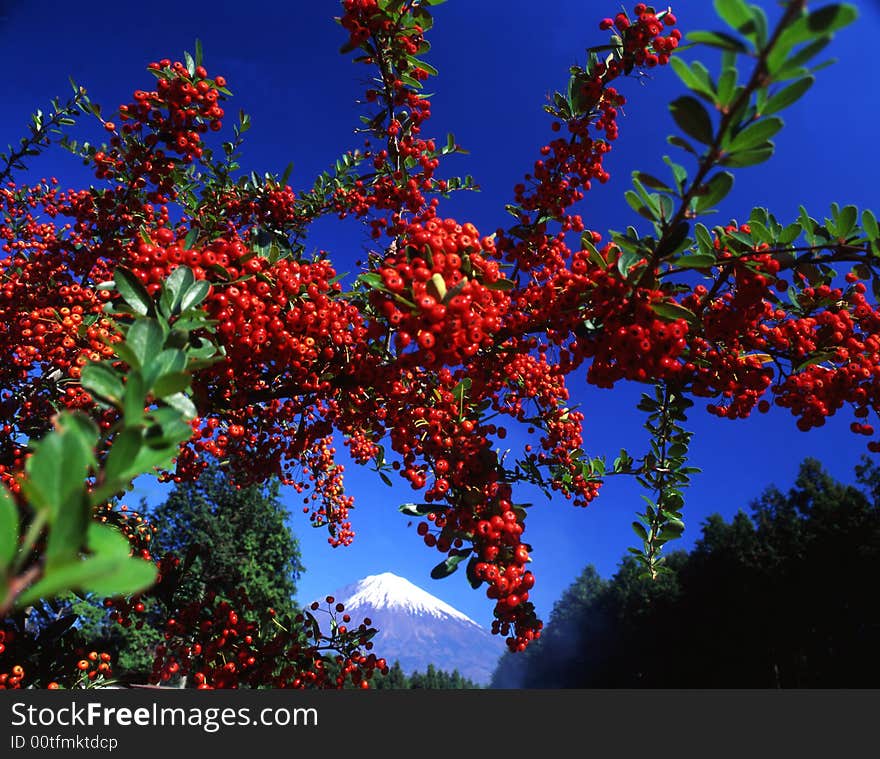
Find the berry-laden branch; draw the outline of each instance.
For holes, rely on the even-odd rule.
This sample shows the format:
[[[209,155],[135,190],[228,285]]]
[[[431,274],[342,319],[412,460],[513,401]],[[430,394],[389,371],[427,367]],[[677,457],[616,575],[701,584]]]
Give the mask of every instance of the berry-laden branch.
[[[804,430],[849,404],[856,434],[874,435],[867,417],[880,407],[880,315],[867,294],[880,239],[875,215],[835,204],[822,222],[803,212],[785,226],[764,208],[712,228],[696,221],[728,196],[736,169],[768,160],[782,123],[777,114],[807,92],[814,76],[807,64],[855,12],[838,4],[809,13],[803,3],[788,4],[772,33],[762,10],[738,0],[717,0],[716,7],[732,33],[691,32],[690,41],[722,48],[719,76],[687,57],[673,12],[641,3],[599,23],[611,39],[569,72],[568,86],[548,103],[552,136],[512,194],[513,225],[490,234],[441,213],[444,197],[474,181],[440,174],[441,161],[461,148],[428,135],[431,101],[421,87],[436,72],[426,60],[434,1],[344,0],[339,20],[357,64],[372,68],[358,145],[298,193],[288,183],[290,172],[233,178],[250,118],[243,114],[217,160],[211,134],[223,130],[229,93],[224,77],[209,75],[200,55],[154,61],[148,68],[155,81],[107,119],[93,106],[108,135],[107,145],[69,146],[93,168],[96,188],[63,190],[54,182],[1,188],[0,333],[0,473],[26,529],[8,541],[19,561],[6,580],[35,565],[41,573],[18,600],[55,573],[40,538],[58,532],[50,509],[32,511],[41,494],[24,492],[42,458],[38,438],[93,441],[78,472],[106,502],[120,486],[105,470],[127,458],[113,452],[144,443],[144,469],[160,466],[163,480],[193,480],[215,459],[238,485],[277,479],[296,490],[312,523],[325,528],[333,546],[348,545],[355,535],[336,446],[342,441],[355,463],[372,466],[386,483],[399,476],[418,496],[405,510],[422,518],[418,536],[442,555],[433,576],[445,577],[464,564],[468,581],[494,603],[494,630],[520,651],[542,632],[530,595],[534,584],[525,505],[515,496],[521,483],[534,483],[583,507],[596,498],[606,472],[637,474],[653,495],[639,525],[646,569],[653,577],[662,567],[661,546],[679,532],[689,435],[680,426],[689,397],[707,398],[709,412],[732,420],[776,405],[790,409]],[[263,636],[263,620],[234,625],[247,616],[236,599],[209,598],[186,612],[163,591],[169,643],[155,677],[202,673],[201,685],[340,683],[316,673],[327,661],[320,630],[288,671],[270,668],[272,652],[291,641]],[[671,141],[698,160],[695,176],[667,157],[671,181],[637,172],[624,199],[653,229],[598,232],[573,207],[609,178],[606,156],[621,137],[624,77],[668,64],[691,92],[671,104],[680,131]],[[587,383],[608,389],[624,379],[661,388],[647,408],[653,446],[636,467],[625,451],[612,467],[584,450],[584,410],[572,402],[572,383],[585,370]],[[373,247],[348,282],[331,252],[306,253],[310,225],[331,213],[364,221]],[[102,553],[88,531],[93,515],[83,504],[64,564],[87,564]],[[501,453],[513,428],[528,439],[519,454]],[[146,601],[110,600],[124,621]],[[753,58],[752,72],[740,84],[739,57]],[[61,432],[44,429],[60,408]],[[339,667],[360,664],[346,648]],[[202,642],[194,637],[208,621],[213,632]],[[183,409],[188,421],[162,432]],[[312,626],[309,615],[282,627]],[[162,576],[184,571],[169,560]]]
[[[653,580],[664,570],[665,557],[660,555],[665,543],[680,536],[684,529],[682,510],[684,503],[682,489],[690,482],[690,475],[700,470],[685,465],[692,433],[685,431],[679,423],[686,421],[685,411],[694,403],[669,385],[657,386],[654,398],[645,393],[637,408],[650,414],[644,426],[652,436],[650,451],[645,457],[637,477],[642,486],[656,493],[653,500],[646,498],[646,509],[631,526],[643,543],[643,547],[628,549],[644,567],[644,572]]]
[[[22,138],[18,147],[14,149],[10,145],[7,153],[0,153],[0,184],[7,182],[15,171],[22,171],[26,169],[24,158],[39,155],[41,151],[50,145],[52,135],[61,133],[63,128],[75,124],[75,117],[88,108],[90,104],[85,88],[73,84],[74,95],[63,104],[56,99],[51,100],[51,113],[45,114],[39,109],[31,117],[28,136]]]
[[[724,148],[729,134],[734,127],[745,128],[752,119],[741,121],[752,98],[759,89],[766,89],[773,81],[767,63],[785,31],[806,7],[806,0],[789,0],[783,14],[766,43],[758,48],[754,65],[746,85],[737,89],[735,97],[729,104],[725,103],[721,109],[721,119],[707,148],[700,159],[697,172],[682,193],[680,202],[675,212],[665,225],[663,233],[657,242],[654,255],[641,276],[643,278],[657,266],[670,249],[670,239],[683,220],[694,217],[692,202],[706,193],[706,181],[709,174],[725,156]]]

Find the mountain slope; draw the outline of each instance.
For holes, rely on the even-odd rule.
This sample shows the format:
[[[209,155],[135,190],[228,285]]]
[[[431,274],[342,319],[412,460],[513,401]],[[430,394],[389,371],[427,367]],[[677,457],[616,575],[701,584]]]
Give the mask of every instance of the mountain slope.
[[[369,576],[338,591],[335,595],[354,619],[368,617],[379,631],[374,639],[374,652],[391,663],[398,659],[406,674],[417,670],[424,672],[429,664],[451,673],[456,668],[463,676],[481,684],[488,683],[504,647],[502,640],[456,609],[405,579],[390,573]]]

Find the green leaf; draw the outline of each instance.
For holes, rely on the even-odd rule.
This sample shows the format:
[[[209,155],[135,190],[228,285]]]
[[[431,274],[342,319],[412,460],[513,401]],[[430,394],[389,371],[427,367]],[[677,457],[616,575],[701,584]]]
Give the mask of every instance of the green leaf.
[[[722,171],[715,174],[709,181],[706,186],[706,191],[704,195],[697,196],[696,209],[699,213],[715,206],[728,195],[734,184],[734,176],[729,172]]]
[[[143,445],[143,433],[139,427],[128,427],[119,433],[114,439],[104,466],[105,479],[110,482],[125,481],[125,483],[140,472],[132,470],[132,465]]]
[[[778,117],[771,117],[758,120],[750,124],[736,134],[726,148],[727,152],[732,153],[752,149],[763,144],[782,129],[784,122]]]
[[[140,362],[130,347],[123,342],[114,344],[113,349],[118,357],[124,361],[132,369],[140,369]]]
[[[191,269],[185,266],[178,266],[166,280],[164,288],[171,296],[170,311],[176,312],[180,310],[181,299],[183,295],[195,281],[194,275]]]
[[[26,493],[34,509],[47,512],[50,529],[45,553],[47,570],[76,556],[84,541],[86,528],[89,520],[88,503],[84,490],[84,484],[94,460],[93,449],[97,442],[97,434],[87,433],[83,427],[73,424],[67,415],[62,415],[57,423],[57,428],[36,444],[34,453],[26,463]]]
[[[453,396],[457,404],[461,404],[469,392],[472,385],[472,379],[468,377],[464,377],[453,389]]]
[[[858,220],[858,208],[854,205],[847,205],[836,215],[835,224],[835,233],[837,237],[845,239],[851,235],[857,226]]]
[[[687,180],[687,172],[684,167],[672,161],[672,159],[668,156],[664,156],[663,159],[665,163],[669,166],[673,174],[676,183],[680,192]]]
[[[484,582],[476,575],[476,566],[479,562],[479,558],[473,555],[470,559],[466,568],[467,579],[473,589],[478,589]]]
[[[163,406],[151,412],[150,417],[152,423],[148,428],[144,437],[144,441],[147,446],[157,451],[162,450],[170,457],[177,453],[176,449],[179,444],[191,436],[192,432],[190,426],[176,409],[167,406]]]
[[[681,148],[695,156],[698,155],[697,151],[684,139],[676,135],[671,135],[667,137],[667,142],[670,144]]]
[[[72,496],[69,502],[64,505],[55,522],[49,531],[45,552],[46,569],[47,573],[58,566],[67,562],[77,555],[83,543],[87,526],[89,522],[90,502],[82,489],[84,484],[80,482],[80,492]]]
[[[20,524],[18,507],[6,487],[0,484],[0,577],[2,577],[18,550]]]
[[[688,40],[694,43],[706,45],[744,54],[748,52],[748,48],[737,38],[725,33],[699,30],[687,34]]]
[[[768,20],[767,15],[763,9],[758,5],[751,5],[752,14],[754,23],[752,28],[746,28],[744,32],[756,45],[760,49],[765,49],[768,39]]]
[[[43,578],[18,597],[16,607],[22,608],[32,604],[37,600],[55,597],[68,590],[78,590],[85,593],[93,593],[103,596],[128,595],[144,591],[155,582],[157,573],[155,565],[142,559],[112,555],[99,555],[77,562],[72,562],[46,572]]]
[[[874,240],[880,238],[880,227],[878,224],[876,217],[872,211],[866,209],[862,214],[862,225],[869,239]]]
[[[711,255],[699,254],[695,254],[693,255],[683,256],[675,261],[676,265],[680,267],[695,268],[708,268],[712,266],[716,263],[716,257]]]
[[[190,362],[194,359],[207,359],[216,355],[218,351],[217,346],[216,346],[208,340],[204,338],[198,338],[199,342],[199,345],[195,347],[191,346],[187,351],[187,357]]]
[[[196,306],[202,302],[207,295],[210,289],[210,283],[206,280],[198,280],[192,284],[182,297],[180,305],[181,311],[185,311]]]
[[[691,325],[696,325],[698,322],[696,315],[688,309],[676,303],[667,301],[663,302],[652,303],[651,308],[659,316],[670,321],[683,319]]]
[[[388,292],[385,286],[383,278],[377,272],[366,272],[358,276],[357,280],[370,288]]]
[[[130,370],[127,375],[127,379],[123,401],[123,414],[125,419],[125,423],[129,426],[134,426],[139,425],[143,417],[143,410],[145,405],[146,395],[143,377],[139,370]]]
[[[802,62],[785,61],[789,52],[799,44],[810,41],[810,45],[816,45],[821,39],[830,37],[834,32],[856,20],[858,13],[855,6],[847,4],[833,4],[818,9],[809,14],[804,14],[799,17],[782,32],[768,59],[768,70],[773,74],[782,66],[788,68],[792,65],[802,66]]]
[[[153,388],[156,381],[159,377],[169,373],[177,373],[186,370],[187,356],[185,352],[177,348],[168,348],[161,351],[148,365],[144,371],[144,378],[145,388]]]
[[[145,445],[140,448],[136,458],[130,463],[129,472],[133,472],[137,475],[144,474],[152,474],[156,468],[165,469],[172,463],[174,457],[177,453],[177,445],[173,444],[166,444],[165,446],[159,447],[152,447]]]
[[[785,227],[777,236],[777,243],[784,245],[790,244],[799,237],[802,231],[801,225],[797,223],[792,223]]]
[[[733,99],[736,89],[738,78],[738,72],[737,68],[732,66],[724,69],[718,81],[717,97],[716,101],[721,107],[725,107],[729,105]]]
[[[815,77],[809,76],[804,78],[800,79],[785,87],[771,97],[761,111],[761,114],[766,116],[777,112],[791,105],[799,99],[808,91],[815,81]]]
[[[750,230],[750,236],[753,241],[758,244],[766,242],[769,243],[773,241],[773,236],[768,229],[762,222],[755,220],[749,220]]]
[[[755,246],[751,236],[745,233],[736,230],[727,234],[727,239],[728,245],[733,240],[738,242],[743,246],[745,250],[751,250]]]
[[[163,402],[177,411],[187,419],[193,419],[198,415],[198,411],[192,400],[182,392],[178,392],[162,398]]]
[[[695,225],[695,235],[701,252],[707,254],[714,251],[714,241],[711,234],[706,226],[700,223]]]
[[[774,147],[772,143],[765,143],[767,144],[751,150],[728,154],[721,161],[722,165],[733,167],[745,167],[758,164],[766,161],[774,154]]]
[[[441,562],[431,570],[430,576],[434,579],[442,579],[450,575],[457,570],[459,564],[470,555],[471,550],[463,550],[459,553],[451,553],[448,558]]]
[[[803,67],[807,63],[824,50],[831,42],[833,36],[830,35],[819,38],[799,49],[792,57],[785,61],[778,70],[771,70],[772,75],[778,80],[790,79],[796,76],[795,72]]]
[[[81,382],[83,387],[91,393],[114,404],[118,404],[121,400],[124,390],[120,376],[112,367],[105,363],[89,363],[81,371]]]
[[[188,390],[192,379],[188,373],[180,372],[170,372],[162,375],[157,379],[153,386],[153,392],[156,397],[161,398]]]
[[[643,201],[636,192],[629,190],[625,192],[625,198],[632,209],[645,218],[652,220],[658,220],[658,214],[651,210]]]
[[[738,31],[743,31],[752,21],[752,14],[747,4],[742,0],[715,0],[713,5],[718,16],[722,18],[730,27]]]
[[[644,255],[639,252],[623,250],[617,262],[617,266],[618,270],[624,278],[628,278],[631,268],[640,261],[644,259]]]
[[[164,336],[161,328],[156,320],[146,318],[135,321],[130,328],[126,336],[126,343],[138,360],[141,367],[147,367],[148,363],[154,361],[161,351],[164,344]]]
[[[687,134],[705,144],[711,144],[713,140],[713,130],[710,116],[704,106],[695,98],[688,96],[683,96],[672,102],[669,107],[673,117],[680,128]]]
[[[680,520],[671,520],[663,525],[659,534],[659,538],[664,541],[678,538],[683,534],[685,527],[684,523]]]
[[[657,194],[648,192],[638,177],[638,172],[633,172],[632,178],[633,184],[639,196],[648,208],[654,212],[659,212],[660,208]]]
[[[127,269],[120,267],[114,273],[114,280],[116,288],[125,302],[137,313],[146,316],[150,311],[153,304],[152,300],[142,283],[135,274]]]
[[[662,238],[655,251],[655,255],[659,258],[674,254],[690,246],[693,242],[687,238],[690,231],[690,223],[687,221],[680,221],[673,229],[668,231]]]
[[[399,512],[411,516],[424,516],[428,514],[445,511],[448,506],[443,504],[436,503],[432,504],[422,503],[404,503],[399,506]]]
[[[632,528],[635,533],[642,541],[647,542],[648,540],[648,532],[644,525],[637,521],[632,521]]]
[[[661,180],[655,176],[639,171],[633,172],[634,178],[640,181],[644,185],[652,189],[664,192],[671,193],[675,191]]]
[[[114,556],[128,558],[131,553],[131,546],[127,538],[116,528],[110,525],[92,521],[89,526],[87,536],[87,544],[90,551],[97,555]]]
[[[678,57],[671,57],[670,64],[685,86],[699,94],[707,95],[711,98],[714,94],[708,72],[705,68],[693,68],[682,59]]]
[[[500,278],[492,282],[485,281],[481,284],[487,289],[497,291],[508,291],[516,287],[516,282],[510,279],[504,278]]]
[[[28,489],[32,507],[39,511],[47,510],[50,524],[54,523],[70,504],[78,503],[88,471],[94,460],[93,449],[97,442],[97,433],[89,434],[73,425],[70,414],[63,414],[57,421],[57,428],[34,445],[34,453],[27,461],[25,467]]]
[[[800,19],[786,31],[800,36],[805,28],[809,35],[803,39],[822,34],[822,35],[832,33],[853,23],[858,18],[858,11],[854,5],[846,4],[832,4],[815,10],[805,18]]]

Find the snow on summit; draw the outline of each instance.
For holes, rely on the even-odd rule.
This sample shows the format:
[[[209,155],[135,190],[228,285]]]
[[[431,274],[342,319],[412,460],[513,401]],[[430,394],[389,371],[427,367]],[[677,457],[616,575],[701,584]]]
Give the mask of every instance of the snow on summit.
[[[428,615],[439,618],[450,618],[469,623],[479,627],[478,623],[445,602],[418,587],[408,580],[389,572],[368,576],[339,591],[339,600],[343,602],[347,612],[362,607],[398,610],[421,616]]]
[[[378,631],[374,639],[375,651],[389,662],[399,662],[405,673],[425,672],[429,664],[447,672],[457,671],[474,683],[487,684],[505,647],[501,639],[455,608],[404,578],[388,572],[365,577],[333,594],[354,619],[369,617]]]

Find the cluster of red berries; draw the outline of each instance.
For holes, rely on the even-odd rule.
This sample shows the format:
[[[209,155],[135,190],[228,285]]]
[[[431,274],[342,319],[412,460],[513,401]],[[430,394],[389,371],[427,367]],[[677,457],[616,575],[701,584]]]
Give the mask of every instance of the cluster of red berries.
[[[90,681],[94,681],[100,678],[109,678],[112,674],[111,655],[106,652],[91,651],[77,661],[76,668],[80,681],[86,680]],[[77,653],[80,654],[84,653],[81,648]]]
[[[26,670],[23,665],[12,661],[30,659],[32,643],[29,639],[29,634],[19,632],[8,626],[0,630],[0,690],[20,689],[24,687],[45,687],[49,689],[61,689],[62,683],[69,687],[81,687],[107,679],[112,675],[112,658],[109,652],[91,650],[65,642],[54,641],[54,649]]]
[[[367,41],[373,33],[382,29],[391,30],[390,19],[384,18],[379,12],[377,0],[343,0],[343,6],[345,13],[340,20],[341,25],[350,33],[349,43],[352,47],[356,47]]]
[[[220,104],[223,99],[222,89],[227,84],[224,77],[209,79],[207,69],[198,65],[191,75],[185,65],[179,61],[171,62],[168,58],[148,65],[157,76],[157,89],[153,91],[135,91],[134,102],[119,108],[123,134],[146,131],[150,133],[143,142],[150,148],[153,134],[169,150],[182,156],[186,163],[202,156],[202,135],[209,130],[216,131],[222,128],[223,109]]]
[[[386,256],[378,272],[382,278],[382,287],[373,291],[372,302],[377,312],[382,315],[394,331],[395,345],[401,353],[415,349],[406,360],[422,366],[462,364],[481,348],[492,345],[494,333],[500,329],[509,298],[499,288],[506,284],[496,261],[485,259],[480,252],[494,253],[494,242],[489,238],[480,238],[473,224],[460,225],[453,219],[431,219],[425,223],[410,225],[401,253]],[[373,333],[385,332],[386,327],[374,325]]]
[[[427,513],[427,522],[421,522],[417,530],[426,544],[452,556],[470,555],[468,551],[462,551],[463,535],[474,545],[469,567],[469,576],[474,580],[487,583],[486,596],[495,602],[493,633],[507,636],[507,643],[511,650],[524,650],[530,641],[540,636],[542,624],[535,615],[534,605],[528,600],[535,581],[533,573],[525,568],[530,560],[530,547],[521,540],[524,528],[522,509],[518,514],[508,499],[512,493],[509,485],[490,481],[481,489],[472,487],[455,500],[451,508]]]
[[[352,544],[354,534],[349,517],[349,510],[354,504],[354,498],[345,494],[343,482],[344,467],[336,462],[336,449],[332,446],[333,438],[327,437],[316,441],[304,451],[302,461],[304,478],[308,481],[295,486],[299,493],[310,486],[312,492],[304,498],[303,512],[311,511],[310,520],[314,527],[328,527],[328,543],[334,547]]]
[[[15,665],[7,672],[0,672],[0,690],[5,690],[20,689],[25,678],[25,669],[20,665]]]
[[[14,664],[5,671],[0,671],[0,690],[13,689],[20,689],[25,678],[26,674],[25,669],[19,664]],[[13,631],[0,629],[0,657],[9,658],[4,656],[10,646],[15,640],[16,636]]]
[[[864,421],[871,411],[880,407],[880,312],[866,300],[864,283],[858,282],[855,272],[847,276],[851,284],[847,292],[824,285],[803,289],[802,305],[810,308],[810,301],[826,305],[814,315],[784,323],[785,332],[792,336],[789,346],[807,343],[821,360],[804,367],[800,372],[790,374],[778,388],[774,388],[776,404],[790,409],[798,418],[798,427],[804,431],[822,425],[825,417],[832,415],[846,404],[852,404],[856,420],[850,426],[855,434],[874,436],[874,426]],[[873,452],[880,452],[880,443],[871,440],[867,447]]]
[[[605,30],[615,26],[624,39],[620,59],[597,63],[578,80],[578,96],[574,112],[566,124],[571,138],[557,138],[541,149],[542,158],[535,162],[533,172],[525,176],[527,184],[519,184],[514,188],[516,202],[523,212],[520,221],[524,224],[530,224],[530,213],[539,219],[552,218],[562,221],[564,230],[580,231],[583,227],[578,216],[567,216],[566,211],[590,189],[592,181],[607,182],[610,176],[603,166],[603,158],[619,135],[617,120],[620,107],[626,103],[625,98],[609,84],[622,75],[628,73],[636,66],[666,64],[682,35],[674,28],[668,36],[661,36],[663,25],[674,26],[676,19],[671,13],[664,14],[663,23],[641,3],[635,7],[636,21],[632,23],[625,13],[618,14],[617,20],[605,19],[600,26]],[[544,261],[529,254],[546,247],[522,235],[519,240],[499,240],[500,247],[508,259],[528,271]],[[603,132],[605,139],[593,139],[588,135],[591,129]],[[535,232],[544,233],[543,223],[535,223]],[[553,123],[554,132],[560,130],[560,123]]]
[[[373,237],[378,238],[384,232],[390,237],[401,235],[405,228],[404,213],[431,218],[437,203],[426,203],[425,191],[447,190],[447,180],[434,180],[434,173],[440,162],[435,140],[420,138],[421,126],[431,115],[430,100],[408,85],[405,80],[424,81],[430,73],[416,63],[414,56],[427,48],[422,27],[400,11],[380,10],[374,0],[344,0],[343,5],[346,12],[339,21],[350,34],[349,45],[354,48],[363,46],[370,53],[357,59],[365,63],[378,65],[382,72],[381,89],[367,89],[366,102],[381,104],[381,109],[369,120],[374,134],[385,142],[385,147],[374,151],[367,142],[365,157],[372,159],[375,173],[368,182],[358,179],[350,186],[338,188],[334,196],[335,209],[341,218],[351,213],[364,217],[372,211],[387,212],[370,220]],[[373,42],[369,48],[364,44],[372,38]]]
[[[133,101],[118,108],[118,116],[121,126],[112,121],[105,121],[104,126],[112,135],[108,145],[91,155],[97,178],[113,180],[119,183],[107,200],[116,205],[116,211],[134,217],[138,215],[140,200],[132,197],[132,190],[153,189],[146,193],[146,201],[160,203],[176,196],[174,173],[177,162],[187,164],[201,158],[204,150],[203,135],[210,130],[216,131],[222,128],[225,80],[222,76],[210,79],[205,68],[199,65],[191,71],[181,62],[164,59],[147,67],[157,76],[156,90],[135,90]]]
[[[289,185],[283,185],[268,179],[261,185],[244,187],[239,185],[227,187],[213,187],[206,191],[204,199],[197,210],[198,226],[203,229],[215,228],[225,233],[230,231],[254,228],[288,231],[298,229],[302,223],[307,223],[308,218],[299,207],[297,195]]]
[[[603,30],[615,29],[621,35],[624,51],[633,56],[634,65],[650,67],[667,63],[671,52],[677,47],[681,39],[681,33],[674,28],[667,37],[661,36],[665,26],[674,27],[678,21],[671,12],[665,12],[659,16],[645,4],[639,3],[634,6],[635,19],[631,19],[625,12],[618,13],[614,19],[606,18],[600,22],[599,28]],[[653,52],[648,50],[653,47]]]
[[[304,611],[286,624],[276,619],[274,610],[267,610],[268,619],[261,622],[248,601],[244,591],[240,591],[231,602],[220,598],[210,591],[204,599],[187,605],[166,623],[165,642],[157,647],[151,682],[162,685],[188,675],[199,689],[251,687],[296,688],[343,688],[349,683],[361,688],[368,688],[374,671],[387,672],[387,663],[368,651],[372,646],[369,640],[375,632],[368,620],[350,629],[350,615],[337,616],[344,608],[329,596],[327,601],[332,621],[332,632],[325,636],[311,611]],[[320,604],[314,603],[311,610],[317,610]]]
[[[141,512],[130,510],[126,504],[115,505],[112,501],[95,507],[93,514],[94,519],[105,524],[110,524],[117,528],[127,539],[135,552],[147,559],[151,558],[150,551],[157,528]]]

